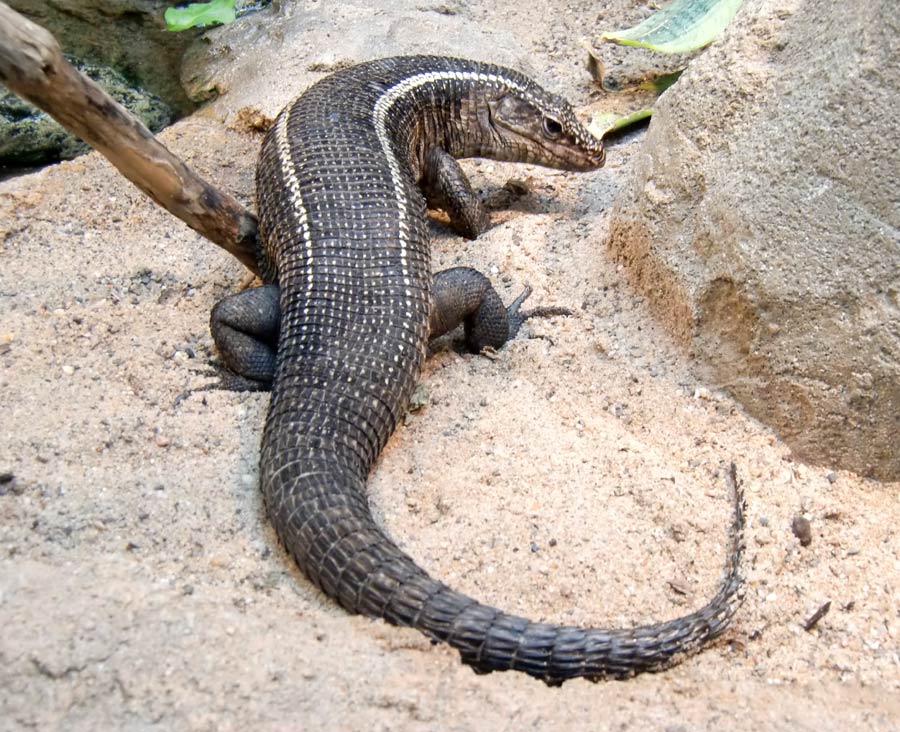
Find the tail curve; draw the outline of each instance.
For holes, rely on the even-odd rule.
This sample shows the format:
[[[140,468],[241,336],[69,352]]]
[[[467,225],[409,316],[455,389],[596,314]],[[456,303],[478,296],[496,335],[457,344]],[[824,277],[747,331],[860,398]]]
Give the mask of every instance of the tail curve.
[[[364,490],[365,476],[324,459],[318,464],[306,462],[303,473],[275,468],[278,459],[264,461],[263,484],[270,517],[283,543],[310,580],[349,611],[383,619],[395,625],[415,628],[436,642],[446,642],[460,652],[462,660],[478,673],[517,669],[554,686],[578,676],[589,679],[624,678],[640,673],[665,670],[720,635],[727,627],[743,598],[742,562],[745,501],[733,462],[727,475],[734,495],[734,515],[725,576],[716,595],[700,609],[671,620],[624,630],[539,623],[482,604],[430,577],[377,526],[370,513]]]

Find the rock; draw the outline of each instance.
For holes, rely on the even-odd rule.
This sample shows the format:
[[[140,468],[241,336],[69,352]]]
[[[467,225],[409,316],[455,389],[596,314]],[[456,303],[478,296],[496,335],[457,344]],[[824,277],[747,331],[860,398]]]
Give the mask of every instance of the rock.
[[[378,57],[415,53],[460,56],[512,66],[528,73],[558,93],[566,93],[566,79],[546,78],[546,71],[533,68],[528,54],[512,33],[484,26],[467,2],[452,6],[453,13],[443,12],[444,5],[426,5],[419,0],[385,0],[379,3],[348,0],[340,3],[273,3],[270,10],[249,15],[230,25],[212,30],[188,49],[183,62],[183,85],[191,99],[210,99],[224,94],[221,104],[211,106],[206,112],[231,116],[237,108],[257,107],[264,116],[273,116],[302,89],[338,69]],[[340,27],[339,43],[332,31]]]
[[[673,54],[634,52],[634,47],[610,42],[602,37],[603,33],[622,30],[638,25],[658,10],[655,4],[634,4],[624,12],[622,17],[598,16],[598,25],[594,30],[599,32],[587,47],[588,52],[587,67],[594,79],[604,90],[611,91],[635,90],[647,82],[651,82],[664,75],[671,74],[683,69],[701,51]]]
[[[167,31],[163,17],[165,8],[177,4],[171,0],[6,0],[11,7],[52,32],[66,54],[117,69],[136,84],[161,98],[180,116],[192,110],[193,106],[180,85],[180,67],[184,51],[203,31],[198,29],[177,33]]]
[[[793,534],[799,541],[801,545],[805,547],[811,544],[812,540],[812,531],[810,522],[804,517],[800,515],[797,515],[793,518],[791,526]]]
[[[43,164],[73,158],[90,150],[88,146],[48,115],[10,92],[0,93],[0,166],[17,166]],[[69,58],[70,62],[105,89],[113,98],[131,111],[154,133],[171,123],[173,116],[172,110],[156,96],[133,87],[122,75],[110,68],[93,64],[81,63]]]
[[[610,249],[668,327],[697,358],[701,378],[739,398],[748,412],[774,428],[799,458],[885,480],[900,478],[900,233],[900,146],[896,122],[900,112],[900,81],[895,73],[900,20],[891,1],[836,5],[825,0],[748,0],[724,34],[659,101],[642,152],[614,207]]]

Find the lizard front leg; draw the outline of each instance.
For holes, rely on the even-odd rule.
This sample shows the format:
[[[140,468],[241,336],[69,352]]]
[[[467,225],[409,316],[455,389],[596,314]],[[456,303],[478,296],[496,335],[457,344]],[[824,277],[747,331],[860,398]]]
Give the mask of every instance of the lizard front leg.
[[[473,268],[457,267],[435,273],[432,288],[434,306],[430,322],[430,338],[436,338],[464,323],[467,347],[474,353],[479,353],[486,348],[499,348],[514,337],[525,320],[534,317],[546,317],[556,315],[572,315],[571,310],[559,307],[543,307],[525,311],[521,310],[521,305],[532,292],[528,286],[509,306],[505,306],[487,277]]]
[[[430,338],[436,338],[464,323],[467,348],[476,354],[487,348],[500,348],[516,335],[522,323],[528,318],[572,314],[568,309],[553,307],[523,311],[519,308],[532,291],[527,287],[507,308],[486,276],[474,269],[466,267],[457,267],[435,273],[433,283],[434,306],[430,324]],[[453,229],[466,238],[475,239],[489,227],[489,216],[456,159],[442,149],[435,147],[426,153],[424,172],[421,185],[429,205],[446,210]]]
[[[443,209],[449,215],[451,228],[461,235],[469,239],[474,239],[488,228],[490,223],[486,209],[475,193],[468,179],[457,161],[447,152],[439,148],[431,148],[425,156],[424,174],[420,185],[430,206]]]

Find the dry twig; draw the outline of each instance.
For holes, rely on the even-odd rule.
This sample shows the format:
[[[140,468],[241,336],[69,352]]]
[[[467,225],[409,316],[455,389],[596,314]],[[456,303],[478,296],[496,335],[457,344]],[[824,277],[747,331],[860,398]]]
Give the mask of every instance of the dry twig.
[[[229,194],[219,190],[203,179],[164,147],[141,122],[111,98],[95,83],[69,64],[62,55],[58,42],[49,32],[15,12],[0,1],[0,80],[12,91],[48,113],[64,126],[106,157],[121,173],[156,202],[206,238],[230,252],[252,271],[257,272],[255,257],[257,234],[257,218]]]

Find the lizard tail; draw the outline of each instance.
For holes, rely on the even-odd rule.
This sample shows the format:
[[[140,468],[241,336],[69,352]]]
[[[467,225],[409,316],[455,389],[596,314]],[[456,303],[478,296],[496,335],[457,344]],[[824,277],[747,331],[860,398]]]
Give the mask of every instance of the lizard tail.
[[[263,463],[262,481],[269,514],[281,539],[308,578],[349,611],[387,620],[392,624],[416,628],[436,642],[445,642],[459,651],[463,661],[480,673],[502,670],[519,670],[554,686],[576,676],[596,680],[607,677],[624,678],[638,673],[666,669],[722,633],[742,600],[741,562],[743,553],[744,497],[731,464],[730,481],[734,494],[734,514],[726,575],[716,595],[703,608],[669,621],[626,629],[588,628],[533,622],[480,603],[430,577],[374,523],[365,495],[365,476],[351,468],[337,465],[333,454],[304,460],[301,470],[296,463],[279,464],[277,440]]]

